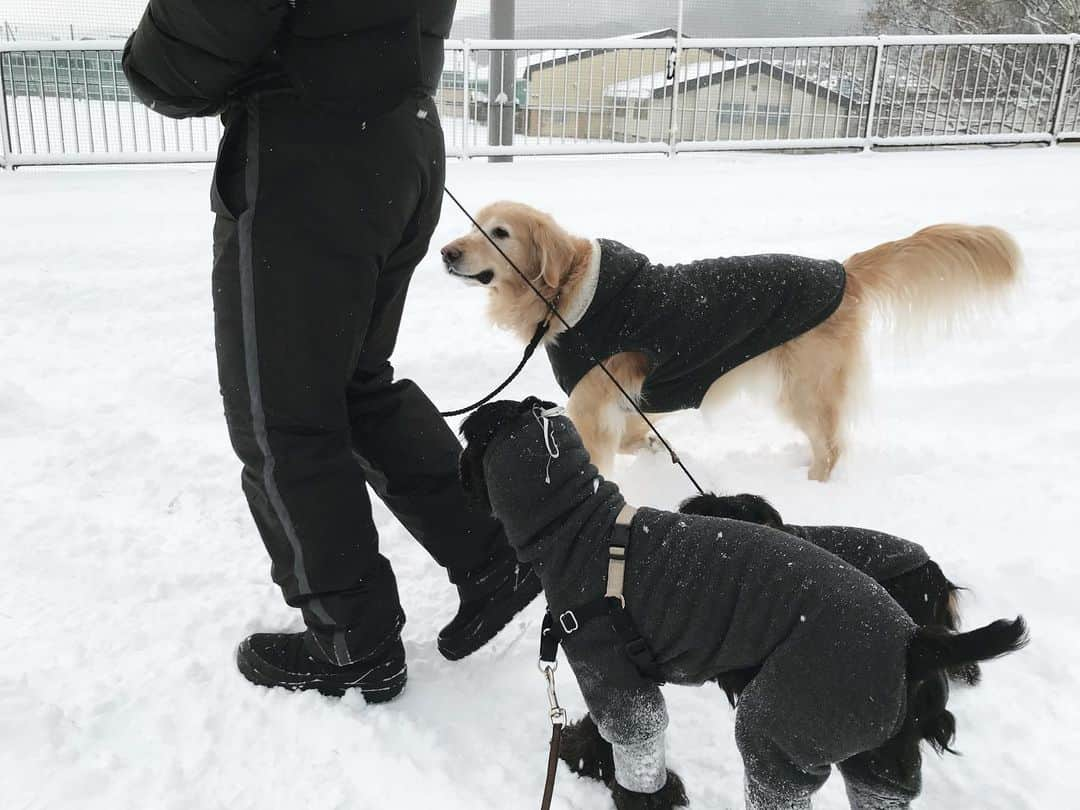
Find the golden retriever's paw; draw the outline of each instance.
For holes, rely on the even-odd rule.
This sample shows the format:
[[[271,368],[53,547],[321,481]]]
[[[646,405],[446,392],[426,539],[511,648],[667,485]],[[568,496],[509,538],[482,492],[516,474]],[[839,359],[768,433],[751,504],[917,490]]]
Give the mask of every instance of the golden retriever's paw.
[[[620,446],[619,452],[623,454],[633,455],[639,452],[660,453],[665,451],[662,442],[652,433],[650,433],[644,437],[625,438]]]

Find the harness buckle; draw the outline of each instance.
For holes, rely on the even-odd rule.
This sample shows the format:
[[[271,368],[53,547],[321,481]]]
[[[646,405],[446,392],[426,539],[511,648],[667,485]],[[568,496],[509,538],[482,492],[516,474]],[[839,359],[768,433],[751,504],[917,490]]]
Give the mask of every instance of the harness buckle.
[[[580,625],[575,615],[572,610],[567,610],[559,616],[559,622],[565,634],[570,635],[579,629]]]

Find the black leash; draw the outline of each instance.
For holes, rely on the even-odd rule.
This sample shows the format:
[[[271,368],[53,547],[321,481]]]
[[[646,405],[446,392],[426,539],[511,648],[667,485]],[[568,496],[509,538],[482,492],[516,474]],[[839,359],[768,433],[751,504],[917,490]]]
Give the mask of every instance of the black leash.
[[[680,468],[698,492],[704,496],[705,492],[669,443],[622,385],[599,359],[585,340],[565,319],[556,307],[558,296],[554,299],[548,300],[461,203],[449,189],[444,187],[445,193],[530,288],[534,294],[544,302],[548,310],[548,315],[542,323],[538,324],[537,331],[525,353],[519,366],[504,383],[487,397],[469,408],[442,414],[443,416],[458,415],[486,403],[506,387],[522,369],[536,347],[533,342],[538,344],[544,335],[539,332],[542,326],[545,332],[551,319],[556,318],[565,328],[567,332],[572,332],[584,347],[590,358],[603,372],[660,441],[668,452],[672,462]]]
[[[475,410],[488,402],[504,390],[521,372],[548,331],[550,323],[550,317],[538,324],[535,332],[528,344],[518,365],[505,380],[488,395],[474,403],[465,407],[449,411],[439,411],[440,415],[444,417],[458,416]]]

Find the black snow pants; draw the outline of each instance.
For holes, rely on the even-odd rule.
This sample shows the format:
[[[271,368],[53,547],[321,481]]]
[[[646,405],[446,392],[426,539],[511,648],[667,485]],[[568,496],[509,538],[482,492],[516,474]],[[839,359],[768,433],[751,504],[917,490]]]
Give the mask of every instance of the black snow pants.
[[[272,575],[289,605],[300,608],[317,645],[333,663],[346,664],[377,655],[405,623],[390,562],[380,554],[366,486],[370,486],[456,583],[494,557],[507,542],[497,520],[468,509],[456,474],[460,443],[415,382],[395,379],[390,361],[412,272],[425,254],[440,215],[445,165],[443,136],[433,100],[417,95],[381,117],[308,102],[290,91],[257,94],[229,108],[213,186],[214,234],[213,296],[219,377],[231,443],[243,464],[242,486],[272,563]]]

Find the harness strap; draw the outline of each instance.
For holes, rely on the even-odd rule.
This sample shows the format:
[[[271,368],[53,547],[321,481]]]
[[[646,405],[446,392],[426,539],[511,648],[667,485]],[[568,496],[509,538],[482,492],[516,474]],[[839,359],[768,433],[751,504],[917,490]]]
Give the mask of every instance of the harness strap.
[[[604,599],[613,599],[618,601],[621,607],[626,605],[623,595],[625,572],[626,546],[612,545],[609,548],[609,559],[607,579],[607,588]]]
[[[545,614],[541,630],[540,651],[541,666],[556,661],[559,645],[586,624],[602,615],[610,618],[613,628],[623,644],[625,652],[642,675],[658,682],[663,682],[659,669],[651,650],[634,625],[629,613],[625,609],[623,590],[625,579],[626,550],[629,540],[630,530],[628,525],[616,524],[609,550],[608,577],[606,596],[562,612],[556,619],[549,609]]]

